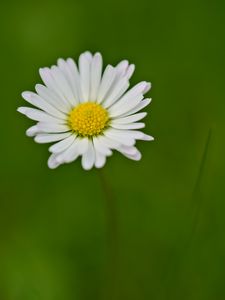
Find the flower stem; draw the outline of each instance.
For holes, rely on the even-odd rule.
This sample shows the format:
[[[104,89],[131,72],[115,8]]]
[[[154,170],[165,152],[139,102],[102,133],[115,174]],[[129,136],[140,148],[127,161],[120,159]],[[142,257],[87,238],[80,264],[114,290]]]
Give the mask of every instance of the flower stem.
[[[109,300],[112,299],[116,299],[116,283],[118,264],[118,229],[116,201],[112,188],[110,184],[104,171],[101,168],[98,172],[102,190],[104,195],[105,203],[105,210],[107,226],[107,241],[108,255],[108,259],[106,267],[106,277],[107,275],[106,289],[105,291],[106,295],[105,299]]]

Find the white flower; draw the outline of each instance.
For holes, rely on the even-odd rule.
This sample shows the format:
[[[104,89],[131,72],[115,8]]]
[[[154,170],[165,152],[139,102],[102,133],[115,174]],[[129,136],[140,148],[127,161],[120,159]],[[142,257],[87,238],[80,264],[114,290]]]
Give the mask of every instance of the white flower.
[[[53,154],[49,157],[48,164],[49,168],[53,169],[62,164],[71,162],[82,156],[82,165],[85,170],[90,170],[94,165],[97,169],[103,167],[106,161],[106,157],[112,155],[112,150],[116,150],[120,152],[125,156],[133,160],[140,160],[141,154],[134,145],[137,140],[154,140],[151,136],[142,133],[139,129],[143,128],[145,124],[139,121],[145,117],[147,113],[143,112],[137,113],[150,103],[150,99],[144,99],[144,95],[150,88],[150,83],[144,81],[139,83],[129,90],[129,80],[133,73],[135,68],[133,64],[129,64],[127,60],[122,61],[114,67],[110,65],[107,66],[102,74],[103,63],[101,54],[97,53],[93,55],[89,52],[85,52],[79,56],[78,69],[73,59],[70,58],[66,60],[60,59],[57,61],[57,65],[50,68],[40,68],[40,75],[45,85],[38,84],[35,86],[36,92],[23,92],[22,97],[28,102],[38,108],[23,107],[19,107],[18,111],[33,120],[38,121],[37,124],[29,128],[26,132],[27,135],[33,137],[37,143],[50,143],[55,142],[48,150]]]

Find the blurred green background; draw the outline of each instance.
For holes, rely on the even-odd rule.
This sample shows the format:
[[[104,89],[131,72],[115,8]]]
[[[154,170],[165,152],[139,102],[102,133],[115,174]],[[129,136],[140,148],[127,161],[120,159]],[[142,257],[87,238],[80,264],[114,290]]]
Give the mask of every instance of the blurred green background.
[[[224,87],[225,71],[225,2],[220,0],[160,1],[145,0],[133,1],[57,1],[22,1],[1,2],[0,32],[1,40],[1,118],[0,215],[0,300],[7,300],[101,300],[105,299],[204,300],[225,300],[225,154],[225,91]],[[58,57],[77,57],[84,50],[101,51],[105,62],[115,64],[125,58],[136,64],[136,72],[132,79],[132,84],[142,80],[152,81],[153,89],[147,94],[154,99],[148,110],[146,132],[155,136],[155,142],[137,142],[144,156],[140,162],[133,162],[116,153],[109,160],[103,172],[113,189],[118,232],[116,255],[112,258],[110,231],[108,224],[109,213],[97,170],[83,171],[79,162],[63,166],[53,171],[47,168],[48,146],[36,144],[23,133],[33,122],[15,112],[17,107],[25,104],[20,95],[23,90],[33,90],[35,83],[40,82],[37,68],[54,64]]]

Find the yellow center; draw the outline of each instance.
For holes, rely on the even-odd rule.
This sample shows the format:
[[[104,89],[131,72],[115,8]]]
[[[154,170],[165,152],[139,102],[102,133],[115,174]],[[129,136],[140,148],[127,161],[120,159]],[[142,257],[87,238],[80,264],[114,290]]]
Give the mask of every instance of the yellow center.
[[[101,134],[108,124],[109,118],[107,111],[100,105],[96,103],[90,102],[86,102],[88,103],[82,103],[77,106],[70,112],[68,121],[71,128],[73,130],[79,135],[81,136],[85,136],[89,137],[94,136]]]

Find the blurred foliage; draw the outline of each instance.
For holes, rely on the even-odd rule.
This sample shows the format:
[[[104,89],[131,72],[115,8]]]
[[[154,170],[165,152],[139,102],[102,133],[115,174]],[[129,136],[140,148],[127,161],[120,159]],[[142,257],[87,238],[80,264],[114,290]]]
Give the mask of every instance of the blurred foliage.
[[[1,56],[1,117],[0,220],[0,300],[35,300],[110,299],[109,290],[107,295],[107,252],[107,220],[104,197],[96,169],[87,173],[81,169],[79,162],[64,166],[54,171],[47,169],[48,145],[37,145],[23,133],[32,122],[18,114],[16,108],[24,104],[20,95],[23,90],[33,90],[35,83],[40,82],[37,68],[54,64],[58,57],[77,57],[84,50],[101,51],[106,63],[114,64],[125,58],[137,65],[132,84],[142,80],[152,81],[153,87],[149,94],[154,100],[147,110],[146,132],[155,136],[155,141],[150,143],[138,142],[144,158],[139,162],[133,162],[117,154],[110,158],[104,171],[116,195],[115,204],[118,216],[119,249],[114,299],[195,300],[225,300],[224,276],[225,272],[225,184],[224,132],[225,128],[225,91],[224,87],[225,69],[225,2],[220,0],[160,1],[143,0],[137,1],[58,1],[2,1],[0,10]]]

